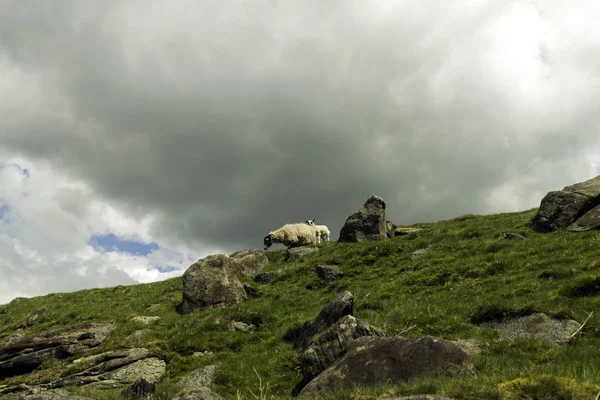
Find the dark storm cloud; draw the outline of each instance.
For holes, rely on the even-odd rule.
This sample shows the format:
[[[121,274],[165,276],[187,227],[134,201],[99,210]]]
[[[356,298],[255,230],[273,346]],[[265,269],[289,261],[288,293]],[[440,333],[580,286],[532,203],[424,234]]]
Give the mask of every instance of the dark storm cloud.
[[[369,195],[376,194],[388,201],[388,217],[398,223],[438,220],[470,212],[497,212],[489,197],[507,183],[515,184],[511,211],[534,204],[546,191],[562,187],[589,170],[585,152],[597,147],[597,95],[585,88],[569,85],[570,74],[578,74],[580,83],[592,78],[599,59],[545,44],[543,36],[532,46],[530,60],[504,58],[493,27],[514,3],[488,2],[406,2],[378,10],[386,2],[150,2],[62,2],[43,5],[20,0],[0,7],[0,67],[24,83],[11,93],[12,112],[0,122],[3,149],[30,157],[47,159],[92,187],[98,196],[118,203],[132,215],[154,214],[153,236],[192,245],[200,243],[231,249],[260,246],[263,235],[287,222],[316,218],[330,227],[335,240],[345,218],[358,209]],[[537,82],[536,97],[519,93],[518,68],[502,72],[510,63],[524,63],[545,80],[546,68],[557,68],[548,82]],[[559,96],[562,86],[583,97],[566,99]]]

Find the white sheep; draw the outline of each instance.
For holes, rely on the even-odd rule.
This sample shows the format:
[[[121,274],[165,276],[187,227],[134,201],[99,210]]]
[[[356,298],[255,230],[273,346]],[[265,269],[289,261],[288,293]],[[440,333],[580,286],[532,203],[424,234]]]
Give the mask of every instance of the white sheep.
[[[316,244],[317,238],[316,227],[303,223],[291,223],[285,225],[278,229],[270,232],[264,239],[264,250],[266,250],[274,243],[279,243],[283,244],[289,248],[302,246]]]
[[[316,219],[311,219],[313,220],[309,220],[305,221],[305,223],[316,228],[316,235],[317,243],[321,243],[321,238],[325,239],[322,241],[329,241],[330,239],[330,232],[327,226],[325,225],[316,225],[315,223]]]

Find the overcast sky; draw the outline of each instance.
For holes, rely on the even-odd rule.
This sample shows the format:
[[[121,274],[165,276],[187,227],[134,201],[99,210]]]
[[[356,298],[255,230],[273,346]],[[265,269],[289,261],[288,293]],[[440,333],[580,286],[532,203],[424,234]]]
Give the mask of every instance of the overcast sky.
[[[576,7],[565,1],[450,0],[372,1],[329,0],[275,1],[210,0],[46,1],[11,0],[0,2],[0,304],[17,297],[157,280],[179,275],[196,260],[209,254],[261,247],[264,235],[286,223],[314,219],[329,226],[335,241],[344,222],[373,193],[387,201],[387,217],[396,224],[435,221],[470,213],[486,214],[535,208],[547,192],[600,175],[600,2],[579,0]]]

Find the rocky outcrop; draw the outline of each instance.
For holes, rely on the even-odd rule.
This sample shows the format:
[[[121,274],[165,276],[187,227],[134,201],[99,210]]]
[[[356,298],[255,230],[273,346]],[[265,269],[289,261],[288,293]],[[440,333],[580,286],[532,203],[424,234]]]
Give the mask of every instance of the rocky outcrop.
[[[337,266],[317,265],[315,268],[315,272],[320,279],[326,282],[331,282],[339,279],[343,277],[343,273],[339,269]]]
[[[556,346],[565,344],[569,342],[573,334],[578,330],[581,325],[577,322],[573,320],[559,320],[542,313],[536,313],[525,316],[511,318],[501,321],[490,321],[479,324],[480,326],[493,329],[498,331],[501,338],[510,340],[517,339],[538,339]]]
[[[332,365],[307,384],[300,392],[300,396],[315,396],[344,387],[351,387],[355,385],[373,386],[378,384],[404,382],[414,377],[426,375],[441,375],[450,377],[473,374],[474,366],[470,358],[460,347],[448,341],[427,336],[415,341],[397,337],[375,337],[365,336],[350,342],[346,348],[345,354]]]
[[[293,394],[298,394],[302,388],[316,376],[337,360],[351,341],[359,337],[370,335],[382,336],[385,334],[380,330],[372,327],[353,317],[354,296],[349,292],[344,291],[325,306],[314,320],[306,322],[300,327],[288,333],[284,339],[293,343],[300,356],[300,366],[303,376],[302,381],[298,383],[294,389]]]
[[[215,393],[209,388],[204,387],[199,389],[191,391],[183,392],[176,395],[172,400],[222,400],[222,397]]]
[[[92,400],[92,398],[73,395],[67,391],[63,389],[56,389],[52,390],[42,391],[36,393],[29,394],[19,397],[19,400]]]
[[[354,297],[349,291],[345,291],[340,294],[324,307],[313,321],[308,321],[298,328],[286,334],[285,340],[293,343],[294,347],[298,350],[303,351],[307,348],[312,338],[316,335],[325,331],[342,317],[348,315],[353,315]]]
[[[80,371],[50,383],[48,387],[57,388],[73,385],[78,386],[89,385],[99,388],[116,388],[131,384],[142,377],[149,382],[156,382],[164,373],[166,369],[166,362],[152,356],[150,350],[143,348],[134,348],[125,350],[111,351],[75,360],[73,364],[78,366]]]
[[[561,190],[549,192],[542,200],[537,214],[532,221],[532,228],[539,232],[550,232],[557,229],[566,228],[570,231],[584,231],[600,227],[600,176],[596,177],[583,182],[568,186]]]
[[[355,339],[365,336],[386,336],[382,331],[367,324],[351,315],[347,315],[339,319],[339,320],[322,333],[312,338],[307,348],[300,356],[300,367],[304,377],[307,382],[314,378],[335,362],[343,352],[348,344]]]
[[[111,324],[82,324],[59,329],[48,331],[31,336],[24,336],[15,342],[0,347],[0,379],[31,372],[39,366],[46,360],[51,358],[64,359],[84,352],[101,344],[103,340],[115,327]]]
[[[338,242],[358,242],[384,240],[388,240],[388,227],[385,216],[386,205],[383,199],[377,196],[371,196],[357,212],[348,217],[340,232]]]

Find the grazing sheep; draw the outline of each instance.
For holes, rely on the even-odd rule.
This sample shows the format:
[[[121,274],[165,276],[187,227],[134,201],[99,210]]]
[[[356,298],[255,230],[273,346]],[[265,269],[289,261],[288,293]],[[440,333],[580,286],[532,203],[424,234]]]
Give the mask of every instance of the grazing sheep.
[[[266,250],[274,243],[279,243],[283,244],[289,248],[302,246],[316,244],[317,240],[317,231],[315,227],[304,223],[290,223],[292,224],[287,224],[277,230],[269,232],[269,233],[264,239],[264,250]]]
[[[325,225],[316,225],[315,223],[316,219],[312,219],[312,220],[305,221],[305,223],[316,228],[317,233],[317,243],[321,243],[321,238],[325,239],[322,241],[329,241],[330,239],[330,232],[327,226]]]

